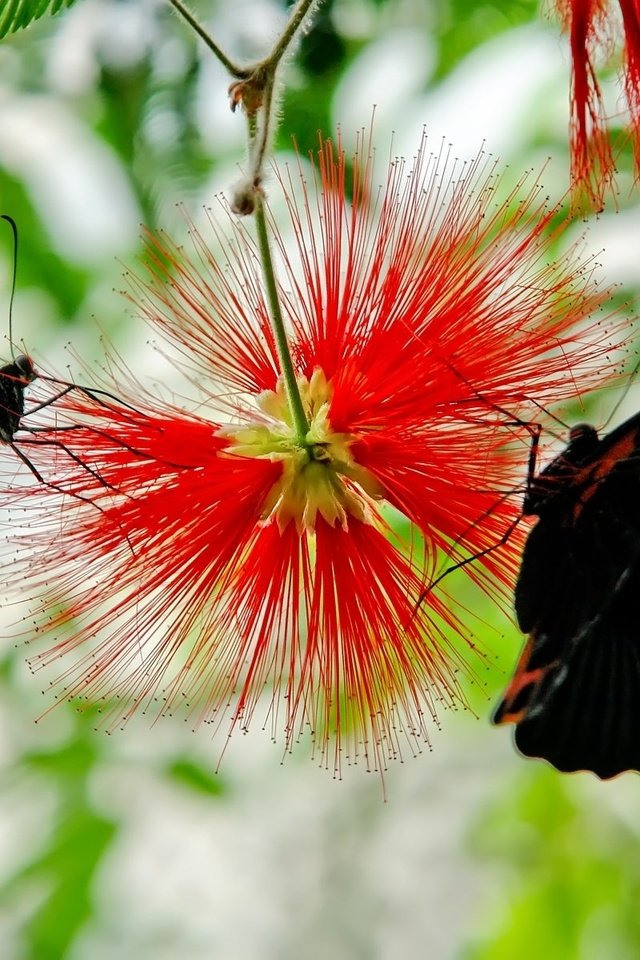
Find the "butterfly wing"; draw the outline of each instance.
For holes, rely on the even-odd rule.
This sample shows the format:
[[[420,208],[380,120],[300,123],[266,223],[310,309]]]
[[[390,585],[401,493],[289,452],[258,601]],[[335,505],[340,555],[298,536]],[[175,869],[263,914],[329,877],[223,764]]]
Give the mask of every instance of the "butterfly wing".
[[[588,770],[605,780],[627,770],[640,770],[640,663],[637,628],[631,628],[625,614],[626,598],[621,594],[603,618],[585,627],[582,634],[576,637],[566,660],[555,664],[547,670],[528,710],[516,725],[515,742],[520,752],[528,756],[545,758],[560,771]],[[636,596],[640,583],[635,583]]]
[[[516,723],[515,742],[522,754],[546,759],[561,771],[589,770],[606,779],[628,769],[640,769],[640,479],[639,424],[635,417],[601,442],[591,461],[566,482],[561,495],[544,508],[526,543],[515,598],[519,624],[529,637],[514,676],[494,716],[494,723]]]

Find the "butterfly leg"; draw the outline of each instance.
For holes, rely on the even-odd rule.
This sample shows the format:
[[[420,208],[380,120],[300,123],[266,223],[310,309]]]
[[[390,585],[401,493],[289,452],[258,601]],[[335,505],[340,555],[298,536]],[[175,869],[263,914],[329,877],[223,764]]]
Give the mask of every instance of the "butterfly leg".
[[[32,439],[24,438],[19,442],[37,446],[50,446],[58,448],[65,453],[65,455],[92,476],[103,487],[117,493],[122,493],[119,489],[103,478],[97,470],[92,467],[71,450],[68,446],[58,439],[37,439]],[[36,435],[46,432],[50,432],[50,428],[40,428],[24,427],[21,428],[26,430],[30,433]],[[64,430],[69,428],[58,428],[58,430]],[[13,450],[17,449],[14,445]]]
[[[520,514],[515,520],[511,522],[503,534],[496,542],[472,555],[452,564],[439,574],[425,588],[418,597],[413,610],[412,617],[433,589],[446,577],[455,571],[490,554],[505,544],[522,519]],[[542,426],[539,422],[529,422],[511,417],[506,425],[522,427],[529,432],[531,439],[527,467],[526,490],[529,491],[536,473],[537,460]],[[474,522],[474,526],[486,519],[507,497],[502,497]],[[470,527],[452,543],[452,549],[460,544]],[[508,412],[496,406],[495,408],[509,417]]]
[[[105,516],[109,516],[103,508],[94,500],[75,491],[67,490],[55,483],[51,481],[46,480],[26,455],[20,449],[14,442],[8,444],[18,457],[27,467],[40,484],[50,489],[54,490],[61,495],[68,496],[86,503],[103,514]],[[123,535],[133,556],[136,556],[133,546],[126,532],[122,530]],[[81,465],[86,469],[86,464]],[[117,521],[113,520],[118,525]]]

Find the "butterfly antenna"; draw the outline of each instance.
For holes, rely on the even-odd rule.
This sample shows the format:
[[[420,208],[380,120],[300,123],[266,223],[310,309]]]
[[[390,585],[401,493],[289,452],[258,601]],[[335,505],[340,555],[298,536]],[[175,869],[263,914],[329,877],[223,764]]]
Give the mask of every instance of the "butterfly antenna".
[[[13,342],[12,329],[12,312],[15,293],[17,269],[18,247],[18,233],[17,226],[13,218],[6,214],[2,214],[0,217],[5,220],[10,224],[12,230],[14,243],[13,270],[11,290],[9,305],[8,327],[11,356],[12,360],[16,360]]]

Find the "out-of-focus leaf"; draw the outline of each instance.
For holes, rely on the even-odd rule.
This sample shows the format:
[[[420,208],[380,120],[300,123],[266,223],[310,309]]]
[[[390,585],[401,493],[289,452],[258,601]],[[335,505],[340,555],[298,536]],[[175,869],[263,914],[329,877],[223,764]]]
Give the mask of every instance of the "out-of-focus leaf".
[[[581,960],[585,956],[627,958],[638,956],[639,928],[637,905],[640,888],[640,873],[637,868],[639,843],[637,832],[606,803],[595,807],[580,802],[579,783],[589,778],[588,774],[577,775],[575,782],[544,766],[527,761],[528,767],[513,785],[481,819],[469,840],[476,855],[485,862],[493,861],[505,875],[499,906],[493,908],[494,919],[490,930],[467,947],[461,956],[466,960],[507,960],[517,955],[521,960]]]
[[[529,23],[539,15],[539,0],[514,0],[507,4],[493,0],[450,0],[438,5],[436,32],[439,50],[438,79],[445,76],[479,45],[506,31],[523,24]]]
[[[117,832],[117,825],[93,809],[88,793],[89,783],[100,756],[93,739],[87,736],[87,730],[79,724],[74,738],[54,750],[26,752],[14,769],[14,774],[31,777],[35,790],[39,783],[57,789],[57,808],[50,832],[43,846],[25,863],[9,874],[0,888],[0,907],[19,903],[24,892],[34,889],[45,893],[22,927],[21,957],[25,960],[57,960],[68,955],[70,947],[81,929],[93,914],[92,880]]]
[[[13,878],[11,887],[14,891],[17,880],[36,879],[50,885],[48,895],[26,923],[24,929],[25,946],[30,960],[55,960],[68,955],[68,950],[83,925],[89,920],[93,913],[91,883],[94,874],[116,833],[116,825],[99,816],[87,807],[82,805],[69,811],[51,838],[51,846],[18,877]]]
[[[205,768],[186,759],[178,759],[169,767],[167,772],[172,779],[198,792],[213,796],[223,796],[226,791],[226,782],[218,775],[212,776]]]
[[[0,5],[0,38],[27,26],[33,21],[47,14],[53,15],[70,6],[75,0],[4,0]]]
[[[20,237],[17,270],[17,288],[39,288],[45,290],[56,306],[57,315],[62,323],[73,317],[86,295],[90,279],[90,272],[68,261],[53,248],[50,237],[46,234],[24,186],[20,181],[0,169],[0,211],[10,214],[17,223]],[[0,233],[0,251],[10,264],[13,256],[12,236],[4,223]],[[7,289],[0,289],[0,318],[6,317]],[[14,319],[16,340],[21,341],[20,315],[17,311]],[[33,349],[41,344],[29,344],[26,349]],[[0,328],[3,334],[6,329]]]

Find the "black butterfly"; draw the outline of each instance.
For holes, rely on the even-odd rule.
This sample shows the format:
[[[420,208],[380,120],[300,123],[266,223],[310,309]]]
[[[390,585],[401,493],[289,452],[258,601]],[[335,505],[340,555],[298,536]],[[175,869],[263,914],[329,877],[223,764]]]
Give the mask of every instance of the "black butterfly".
[[[7,444],[41,484],[56,490],[60,489],[57,483],[45,479],[20,446],[53,446],[64,452],[66,456],[94,478],[103,487],[115,492],[111,484],[102,478],[98,471],[79,458],[63,441],[65,432],[77,429],[92,429],[78,425],[48,427],[31,425],[28,418],[33,414],[59,401],[73,390],[79,391],[102,407],[109,408],[106,398],[115,402],[120,408],[125,407],[134,410],[130,405],[99,389],[93,390],[49,376],[38,374],[29,356],[20,354],[10,362],[0,367],[0,443]],[[27,386],[38,378],[52,384],[56,389],[53,394],[33,405],[29,411],[25,411],[25,391]],[[12,230],[14,245],[14,267],[9,306],[9,338],[13,356],[13,343],[11,334],[12,312],[16,286],[16,273],[18,254],[18,231],[14,218],[3,213],[0,217],[8,222]],[[82,494],[68,490],[69,495],[101,508]],[[15,436],[19,428],[23,434],[17,444]]]
[[[26,386],[37,377],[32,361],[25,355],[20,355],[0,368],[0,441],[6,444],[13,444],[14,436],[19,427],[25,411],[25,403],[24,394]]]
[[[561,772],[587,770],[606,780],[624,771],[640,769],[640,413],[601,439],[590,424],[573,427],[567,448],[538,475],[531,478],[523,504],[523,514],[539,517],[527,540],[515,592],[515,608],[521,630],[529,635],[513,679],[494,715],[494,723],[515,723],[515,744],[524,755],[546,759]]]

